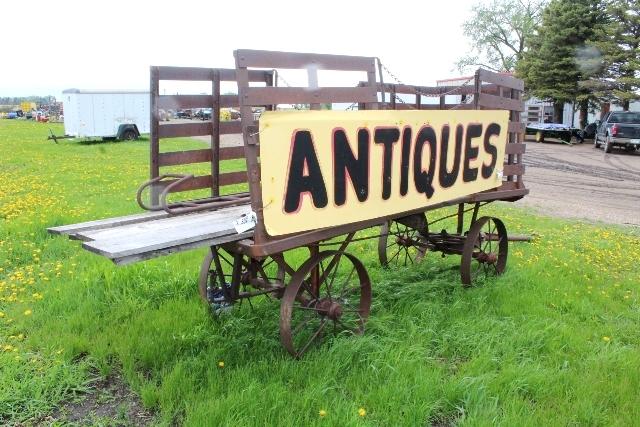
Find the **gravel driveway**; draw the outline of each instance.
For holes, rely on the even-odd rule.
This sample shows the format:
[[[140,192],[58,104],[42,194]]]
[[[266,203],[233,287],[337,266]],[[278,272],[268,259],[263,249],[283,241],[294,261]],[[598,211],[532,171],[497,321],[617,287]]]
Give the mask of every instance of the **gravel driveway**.
[[[530,194],[516,204],[523,206],[530,206],[542,214],[570,218],[577,218],[636,227],[640,228],[640,152],[628,153],[622,150],[615,150],[610,154],[606,154],[600,149],[594,149],[592,143],[587,142],[571,146],[560,143],[537,143],[527,141],[527,149],[524,159],[526,167],[524,178],[525,185],[530,189]]]

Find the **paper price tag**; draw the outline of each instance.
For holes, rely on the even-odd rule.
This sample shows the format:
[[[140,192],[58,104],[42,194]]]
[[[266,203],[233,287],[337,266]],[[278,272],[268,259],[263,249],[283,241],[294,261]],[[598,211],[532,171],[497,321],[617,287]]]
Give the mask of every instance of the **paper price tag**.
[[[240,217],[234,221],[234,227],[238,233],[242,233],[255,228],[257,221],[257,217],[254,211],[247,214],[244,214]]]

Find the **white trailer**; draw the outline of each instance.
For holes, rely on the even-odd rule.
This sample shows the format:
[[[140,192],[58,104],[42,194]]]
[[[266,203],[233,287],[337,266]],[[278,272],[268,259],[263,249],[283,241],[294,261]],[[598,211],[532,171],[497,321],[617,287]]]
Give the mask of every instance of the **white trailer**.
[[[150,96],[148,91],[104,91],[69,89],[63,91],[64,125],[66,135],[76,137],[93,137],[114,138],[128,140],[137,139],[141,133],[150,133]]]

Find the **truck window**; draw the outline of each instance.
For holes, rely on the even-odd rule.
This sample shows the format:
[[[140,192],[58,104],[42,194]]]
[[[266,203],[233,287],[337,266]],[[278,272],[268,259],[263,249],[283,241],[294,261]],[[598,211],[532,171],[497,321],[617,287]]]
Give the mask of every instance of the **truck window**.
[[[640,113],[615,113],[611,115],[609,122],[616,123],[627,123],[632,124],[630,123],[640,124]]]

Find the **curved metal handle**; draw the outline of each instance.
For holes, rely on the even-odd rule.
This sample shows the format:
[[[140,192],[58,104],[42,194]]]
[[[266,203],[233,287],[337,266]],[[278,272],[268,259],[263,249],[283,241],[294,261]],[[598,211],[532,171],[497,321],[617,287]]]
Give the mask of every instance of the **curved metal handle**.
[[[164,174],[151,179],[142,184],[137,190],[136,197],[137,202],[142,209],[153,211],[165,210],[169,213],[173,213],[169,209],[166,203],[166,197],[170,190],[176,186],[194,177],[193,175],[175,174]],[[142,199],[142,194],[146,188],[156,183],[160,182],[167,178],[177,178],[177,180],[166,186],[160,195],[160,206],[149,206],[144,203]]]

